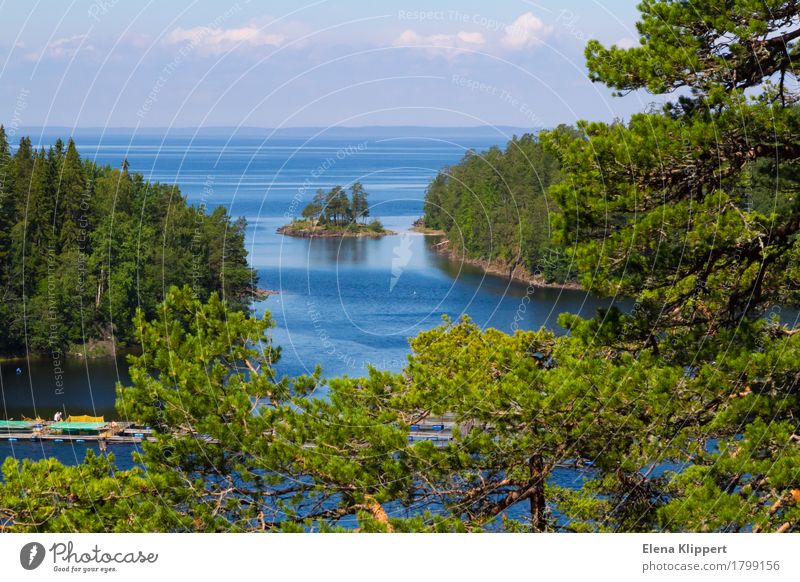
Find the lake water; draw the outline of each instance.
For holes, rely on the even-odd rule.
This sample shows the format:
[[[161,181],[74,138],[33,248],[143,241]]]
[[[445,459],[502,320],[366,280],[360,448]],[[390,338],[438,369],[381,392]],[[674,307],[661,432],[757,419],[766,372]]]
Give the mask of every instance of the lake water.
[[[75,139],[82,156],[116,167],[127,157],[132,171],[142,172],[147,179],[177,184],[192,202],[212,207],[224,204],[232,215],[247,217],[249,258],[260,276],[259,286],[280,292],[255,306],[259,313],[269,309],[275,321],[274,342],[284,348],[278,371],[291,375],[309,372],[319,363],[325,376],[363,375],[368,365],[396,371],[404,366],[408,352],[408,337],[440,324],[443,314],[455,319],[466,314],[481,326],[510,331],[516,319],[520,328],[556,327],[556,316],[566,311],[590,315],[610,302],[580,291],[537,289],[525,303],[526,287],[440,256],[433,250],[434,239],[408,231],[421,213],[426,184],[442,167],[458,162],[468,148],[480,150],[508,141],[503,135],[439,136],[344,135],[269,139],[259,136],[193,138],[185,135],[170,137],[105,134],[83,130]],[[0,364],[3,413],[6,418],[39,415],[49,418],[59,408],[69,413],[114,416],[115,382],[128,382],[124,358],[113,360],[70,361],[63,365],[64,390],[56,390],[52,361],[34,359]],[[376,239],[304,239],[284,237],[274,232],[311,200],[316,189],[348,184],[361,180],[369,194],[371,213],[399,235]],[[67,463],[83,457],[80,446],[32,444],[17,445],[1,442],[0,457],[55,455]],[[56,134],[32,135],[43,143],[53,143]]]

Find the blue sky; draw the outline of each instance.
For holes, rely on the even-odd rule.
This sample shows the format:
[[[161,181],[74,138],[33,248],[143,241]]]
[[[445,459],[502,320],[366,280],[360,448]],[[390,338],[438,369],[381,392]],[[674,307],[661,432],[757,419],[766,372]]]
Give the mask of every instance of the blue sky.
[[[390,125],[470,126],[487,124],[542,127],[584,119],[608,120],[627,116],[657,99],[643,93],[615,99],[605,87],[587,81],[582,48],[589,38],[627,46],[635,43],[635,0],[496,1],[377,1],[335,0],[307,2],[240,0],[236,2],[190,1],[44,0],[24,2],[0,1],[4,34],[0,41],[0,122],[25,126],[58,125],[71,127],[110,126],[142,127],[251,126],[268,127]]]

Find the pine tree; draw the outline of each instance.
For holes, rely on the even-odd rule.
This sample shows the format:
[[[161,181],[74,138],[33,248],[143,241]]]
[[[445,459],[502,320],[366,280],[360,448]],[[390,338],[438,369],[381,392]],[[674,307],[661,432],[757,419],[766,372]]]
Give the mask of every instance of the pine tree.
[[[326,220],[331,222],[335,225],[339,226],[345,223],[351,213],[350,203],[346,192],[341,186],[337,185],[326,193],[325,210]]]
[[[33,169],[33,160],[34,154],[30,139],[27,137],[22,137],[13,158],[13,166],[14,172],[13,176],[14,194],[17,212],[23,215],[26,211],[28,191],[30,187],[30,180]]]
[[[16,206],[14,196],[14,189],[12,159],[4,127],[0,124],[0,296],[5,296],[6,286],[8,282],[11,264],[11,231],[16,221]]]
[[[87,235],[87,229],[89,218],[90,199],[87,195],[87,186],[80,158],[74,142],[71,138],[68,143],[59,179],[56,195],[57,202],[56,211],[56,222],[59,235],[60,250],[79,250],[86,253]]]
[[[673,379],[672,393],[694,384],[697,401],[681,411],[666,442],[650,432],[650,442],[630,451],[633,466],[606,480],[598,492],[621,501],[639,496],[649,509],[634,519],[639,527],[695,531],[792,531],[800,525],[800,506],[795,502],[800,488],[800,438],[796,433],[800,405],[796,364],[800,335],[764,315],[770,308],[797,301],[800,246],[800,201],[784,188],[799,157],[800,111],[785,81],[796,76],[791,61],[798,48],[800,12],[795,3],[728,2],[723,10],[692,2],[654,0],[641,4],[640,45],[628,50],[591,41],[586,50],[590,77],[622,93],[643,89],[659,94],[689,89],[661,111],[634,115],[628,123],[580,122],[581,137],[559,129],[544,138],[551,151],[561,159],[565,179],[550,191],[564,211],[558,218],[557,235],[570,247],[587,289],[636,298],[632,313],[609,312],[587,322],[575,317],[565,321],[573,333],[609,353],[655,358],[652,365],[659,371],[681,366],[687,372]],[[755,208],[749,201],[752,170],[761,161],[771,164],[780,179],[771,181],[772,204]],[[690,468],[644,479],[638,472],[668,458]],[[652,413],[657,415],[664,401],[653,399]],[[706,443],[716,438],[713,451]]]
[[[354,220],[362,219],[362,222],[366,222],[366,220],[369,216],[369,207],[367,199],[368,193],[364,190],[363,185],[359,182],[355,182],[351,188],[351,201],[350,206],[352,214]]]
[[[49,158],[42,147],[35,156],[28,199],[26,239],[29,249],[29,265],[42,264],[45,255],[54,243],[55,235],[55,226],[53,186],[56,182],[56,174],[51,154]]]

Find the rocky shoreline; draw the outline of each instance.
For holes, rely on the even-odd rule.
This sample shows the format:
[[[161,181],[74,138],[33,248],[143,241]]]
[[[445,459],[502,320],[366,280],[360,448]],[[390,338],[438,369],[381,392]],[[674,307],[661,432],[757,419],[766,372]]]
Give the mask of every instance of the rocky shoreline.
[[[287,236],[302,238],[379,238],[385,236],[398,234],[388,230],[378,231],[345,229],[329,230],[321,227],[307,228],[299,228],[289,224],[277,229],[277,233]]]
[[[443,237],[447,235],[444,231],[435,229],[427,228],[424,224],[424,220],[421,218],[415,221],[410,229],[410,231],[418,233],[425,235],[434,236],[441,236]]]
[[[527,285],[540,288],[580,290],[586,290],[578,281],[569,281],[564,283],[550,282],[539,276],[533,274],[521,265],[512,266],[498,261],[493,261],[468,257],[452,247],[450,242],[443,231],[426,228],[420,218],[413,225],[411,230],[425,235],[443,237],[441,241],[433,245],[433,249],[439,254],[446,256],[452,261],[464,263],[481,269],[484,273],[512,280]]]
[[[263,300],[269,297],[274,295],[278,295],[280,292],[276,290],[268,289],[258,288],[253,291],[253,295],[256,300]]]

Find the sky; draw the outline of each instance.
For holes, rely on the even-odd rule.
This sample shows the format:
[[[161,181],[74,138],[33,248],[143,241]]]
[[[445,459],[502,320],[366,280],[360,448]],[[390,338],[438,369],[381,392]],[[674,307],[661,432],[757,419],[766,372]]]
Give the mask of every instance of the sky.
[[[536,129],[586,119],[606,121],[629,116],[659,99],[643,92],[615,98],[607,88],[588,81],[582,48],[590,38],[625,47],[637,44],[635,0],[497,0],[493,2],[468,0],[280,0],[198,1],[46,0],[0,0],[0,16],[4,31],[0,39],[0,121],[8,127],[58,126],[75,127],[196,127],[219,126],[278,127],[396,125],[456,126],[503,125]]]

